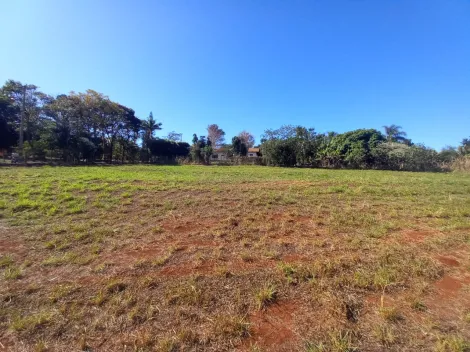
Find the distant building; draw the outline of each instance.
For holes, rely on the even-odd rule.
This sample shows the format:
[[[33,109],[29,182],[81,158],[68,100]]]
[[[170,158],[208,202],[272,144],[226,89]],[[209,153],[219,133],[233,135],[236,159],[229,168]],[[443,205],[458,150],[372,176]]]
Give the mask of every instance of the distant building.
[[[211,160],[217,161],[218,160],[228,160],[228,151],[224,149],[220,148],[218,149],[214,149],[211,158]]]
[[[247,153],[247,157],[250,158],[256,158],[260,156],[260,148],[249,148]]]

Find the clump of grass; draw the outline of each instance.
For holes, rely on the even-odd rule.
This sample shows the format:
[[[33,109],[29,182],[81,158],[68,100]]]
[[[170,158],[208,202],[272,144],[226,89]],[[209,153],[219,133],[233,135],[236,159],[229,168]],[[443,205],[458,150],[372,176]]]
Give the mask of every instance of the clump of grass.
[[[35,344],[34,349],[35,352],[45,352],[49,351],[49,349],[46,342],[42,340],[40,340]]]
[[[283,273],[287,280],[288,284],[296,284],[314,279],[314,275],[310,269],[304,266],[299,266],[283,262],[278,263],[278,267]]]
[[[309,342],[311,341],[307,342],[305,348],[305,352],[326,352],[327,350],[326,346],[323,343],[319,342],[321,343]]]
[[[279,262],[281,263],[278,263],[278,268],[283,272],[286,277],[291,277],[295,274],[296,270],[296,267],[292,264],[283,262]]]
[[[140,287],[144,288],[148,288],[152,289],[158,287],[158,282],[153,278],[149,276],[147,276],[143,278],[139,284]]]
[[[352,352],[357,350],[353,343],[353,337],[351,332],[347,331],[334,331],[329,334],[329,340],[325,343],[322,342],[318,343],[307,342],[306,348],[306,352]]]
[[[85,208],[83,204],[75,204],[67,208],[66,214],[71,215],[84,213],[85,212]]]
[[[280,258],[280,254],[277,251],[273,250],[266,250],[263,254],[267,259],[278,260]]]
[[[93,255],[97,255],[103,251],[102,247],[99,243],[95,243],[91,246],[90,251]]]
[[[34,283],[27,286],[24,292],[29,295],[37,292],[41,289],[40,288],[36,283],[35,285]]]
[[[58,266],[68,264],[86,265],[90,263],[97,256],[94,254],[84,256],[74,252],[68,252],[61,255],[53,255],[44,260],[40,265],[47,266]]]
[[[152,266],[162,266],[166,264],[169,260],[171,257],[172,254],[173,253],[169,252],[156,258],[151,262]]]
[[[133,268],[136,269],[142,269],[150,266],[151,264],[149,260],[145,259],[140,259],[133,264]]]
[[[45,266],[57,266],[73,262],[77,256],[77,254],[72,252],[68,252],[62,255],[53,255],[44,260],[41,264]]]
[[[174,210],[178,207],[170,201],[165,201],[163,205],[163,209],[166,211],[169,211]]]
[[[435,352],[468,352],[470,349],[470,345],[469,341],[467,341],[461,336],[457,335],[448,336],[439,338],[435,346]]]
[[[28,199],[20,199],[13,205],[12,210],[14,212],[19,212],[27,210],[31,210],[38,209],[40,205],[38,202]]]
[[[156,351],[163,352],[172,352],[177,350],[177,344],[175,340],[171,338],[164,338],[159,341],[156,348]]]
[[[118,293],[123,291],[127,288],[127,284],[119,280],[111,280],[106,286],[106,292],[110,294]]]
[[[50,301],[54,303],[74,292],[76,288],[75,286],[68,284],[64,285],[59,285],[55,287],[54,288],[51,292],[49,296]]]
[[[187,349],[187,347],[192,346],[198,344],[200,339],[199,338],[198,334],[192,330],[188,329],[183,329],[177,333],[176,336],[176,340],[178,345],[179,345],[181,350],[183,350]],[[187,346],[185,349],[184,346]]]
[[[46,249],[52,249],[63,250],[67,249],[71,247],[71,243],[65,238],[63,239],[54,239],[46,242],[45,245],[44,245]]]
[[[397,274],[394,268],[393,267],[384,265],[384,266],[379,267],[375,273],[374,274],[373,282],[374,286],[378,289],[382,289],[387,286],[397,281]]]
[[[107,297],[103,290],[101,290],[92,298],[91,302],[96,305],[100,306],[106,302],[107,298]]]
[[[80,241],[86,243],[91,241],[91,234],[87,232],[80,232],[78,233],[77,233],[73,236],[75,240]]]
[[[385,325],[376,325],[374,329],[374,333],[375,337],[379,340],[381,344],[387,347],[389,347],[396,342],[396,337],[392,330],[389,326]]]
[[[149,319],[153,317],[154,311],[149,306],[148,309],[147,309],[141,306],[136,306],[130,310],[127,315],[129,320],[130,320],[134,323],[140,324],[143,323]]]
[[[11,265],[7,267],[4,272],[4,278],[7,280],[13,280],[22,278],[23,274],[22,269],[13,265]]]
[[[255,298],[256,304],[258,309],[260,310],[275,302],[278,293],[276,287],[272,284],[268,284],[263,287],[256,293]]]
[[[222,265],[218,266],[217,266],[215,270],[217,274],[226,278],[227,278],[233,275],[227,267],[228,266]]]
[[[382,318],[391,322],[396,322],[403,319],[402,315],[399,312],[395,307],[380,307],[379,312],[379,313],[382,317]]]
[[[13,264],[14,262],[11,256],[9,255],[2,255],[4,256],[0,257],[0,268],[7,267]]]
[[[232,338],[241,338],[249,336],[249,329],[250,325],[244,317],[231,315],[220,315],[215,318],[213,322],[214,326],[214,333],[227,339]]]
[[[151,230],[153,234],[159,234],[164,232],[164,228],[158,225],[156,225],[156,226],[151,229],[153,230]]]
[[[242,251],[244,252],[240,253],[240,258],[245,262],[250,262],[254,261],[254,259],[252,255],[247,251]]]
[[[336,332],[330,333],[330,337],[331,351],[334,352],[349,352],[356,351],[357,349],[353,344],[353,337],[351,332],[347,331],[338,331],[340,332]]]
[[[56,205],[54,205],[50,206],[47,210],[46,208],[46,215],[51,216],[52,216],[58,213],[59,209]]]
[[[411,308],[415,310],[420,311],[422,312],[427,310],[427,307],[424,302],[421,301],[417,299],[411,303]]]
[[[470,324],[470,311],[468,311],[464,313],[464,315],[463,319],[465,322]]]
[[[36,314],[25,316],[15,316],[12,320],[10,324],[10,328],[15,331],[31,331],[47,324],[52,320],[53,314],[50,312],[44,312],[44,311]]]
[[[201,305],[204,300],[203,291],[195,280],[190,280],[190,281],[182,283],[178,285],[167,290],[166,295],[168,303],[173,304],[196,305]]]

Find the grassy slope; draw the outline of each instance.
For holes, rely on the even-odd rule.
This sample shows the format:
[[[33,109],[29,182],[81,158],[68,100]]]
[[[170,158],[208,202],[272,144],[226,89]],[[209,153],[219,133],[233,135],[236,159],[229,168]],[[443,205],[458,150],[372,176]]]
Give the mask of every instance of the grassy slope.
[[[354,347],[364,350],[419,350],[464,351],[470,337],[470,176],[461,174],[405,173],[374,171],[287,169],[260,167],[182,167],[126,166],[122,167],[0,168],[0,343],[10,348],[63,350],[68,348],[102,350],[270,350],[344,351]]]

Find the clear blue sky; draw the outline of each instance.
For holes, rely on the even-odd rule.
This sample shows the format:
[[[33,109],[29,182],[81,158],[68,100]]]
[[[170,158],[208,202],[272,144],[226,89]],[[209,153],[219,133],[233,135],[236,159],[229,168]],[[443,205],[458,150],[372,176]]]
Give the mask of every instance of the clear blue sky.
[[[0,66],[0,82],[10,78],[38,85],[44,92],[53,94],[94,89],[133,109],[140,118],[145,118],[150,111],[164,124],[160,136],[172,130],[183,133],[183,139],[190,141],[193,132],[204,135],[207,124],[216,123],[227,132],[227,140],[243,129],[252,132],[258,140],[265,128],[276,128],[283,124],[300,124],[324,132],[332,130],[340,132],[358,128],[378,128],[391,123],[401,125],[413,140],[435,148],[457,144],[470,134],[470,0],[288,0],[167,0],[130,1],[86,0],[71,1],[57,0],[4,0],[1,5],[0,22],[1,43]]]

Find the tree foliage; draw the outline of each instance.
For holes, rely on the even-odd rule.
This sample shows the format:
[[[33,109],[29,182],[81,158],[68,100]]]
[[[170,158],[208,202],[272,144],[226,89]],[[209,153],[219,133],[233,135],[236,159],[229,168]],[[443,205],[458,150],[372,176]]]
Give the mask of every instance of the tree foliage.
[[[212,124],[207,127],[207,138],[211,143],[214,147],[218,147],[224,143],[225,139],[225,132],[216,124]]]
[[[239,136],[236,136],[232,138],[232,144],[230,148],[233,155],[238,156],[246,156],[247,154],[248,149],[246,144],[245,143]]]
[[[16,130],[16,117],[18,114],[18,107],[14,105],[9,97],[5,95],[0,93],[0,149],[7,149],[16,144],[18,140],[18,134]]]
[[[340,134],[332,132],[317,135],[312,127],[308,129],[304,127],[287,125],[275,130],[267,130],[263,136],[263,141],[261,148],[266,164],[280,166],[313,166],[343,168],[367,168],[414,171],[434,171],[440,169],[444,156],[429,148],[419,145],[408,143],[392,141],[380,132],[374,129],[361,129]]]
[[[191,145],[180,141],[180,134],[173,131],[168,133],[166,138],[156,138],[155,132],[162,129],[162,123],[157,121],[151,112],[144,121],[137,117],[134,110],[110,99],[104,94],[91,90],[79,93],[72,92],[54,97],[41,92],[37,86],[8,79],[0,90],[0,148],[13,150],[20,145],[20,131],[23,131],[23,151],[26,156],[41,159],[50,158],[69,162],[118,161],[171,162],[178,158],[190,157],[194,162],[208,164],[215,149],[223,148],[228,154],[242,160],[249,148],[254,146],[255,140],[252,134],[244,130],[232,138],[230,145],[224,145],[225,133],[216,123],[207,126],[207,137],[194,134]],[[470,153],[470,138],[464,138],[458,148],[446,147],[439,153],[422,145],[412,143],[400,125],[384,126],[384,134],[374,129],[360,129],[343,133],[330,132],[318,134],[313,128],[291,125],[284,125],[277,129],[267,129],[262,136],[260,149],[264,163],[268,165],[349,168],[370,168],[396,170],[425,171],[442,169],[443,163],[450,164],[457,160],[467,160]]]
[[[252,148],[255,144],[255,139],[253,135],[245,130],[243,130],[243,131],[239,133],[237,137],[239,138],[244,145],[248,148]]]
[[[135,161],[141,152],[138,142],[141,138],[144,154],[148,154],[148,145],[150,140],[154,139],[154,132],[161,128],[161,123],[156,122],[151,113],[147,120],[141,121],[135,114],[134,110],[111,100],[105,95],[92,90],[81,93],[60,94],[55,98],[41,92],[36,86],[15,81],[9,79],[0,90],[0,135],[2,142],[2,147],[13,147],[17,145],[22,117],[23,117],[24,145],[24,150],[27,156],[37,158],[54,157],[69,162],[105,160],[109,162],[116,161]]]
[[[467,156],[465,155],[470,155],[470,138],[464,138],[461,143],[461,144],[458,148],[458,152],[462,155]]]
[[[402,130],[402,127],[394,124],[393,124],[389,126],[383,126],[385,133],[386,138],[388,142],[397,142],[401,143],[410,144],[411,141],[406,138],[407,134],[407,133]]]

